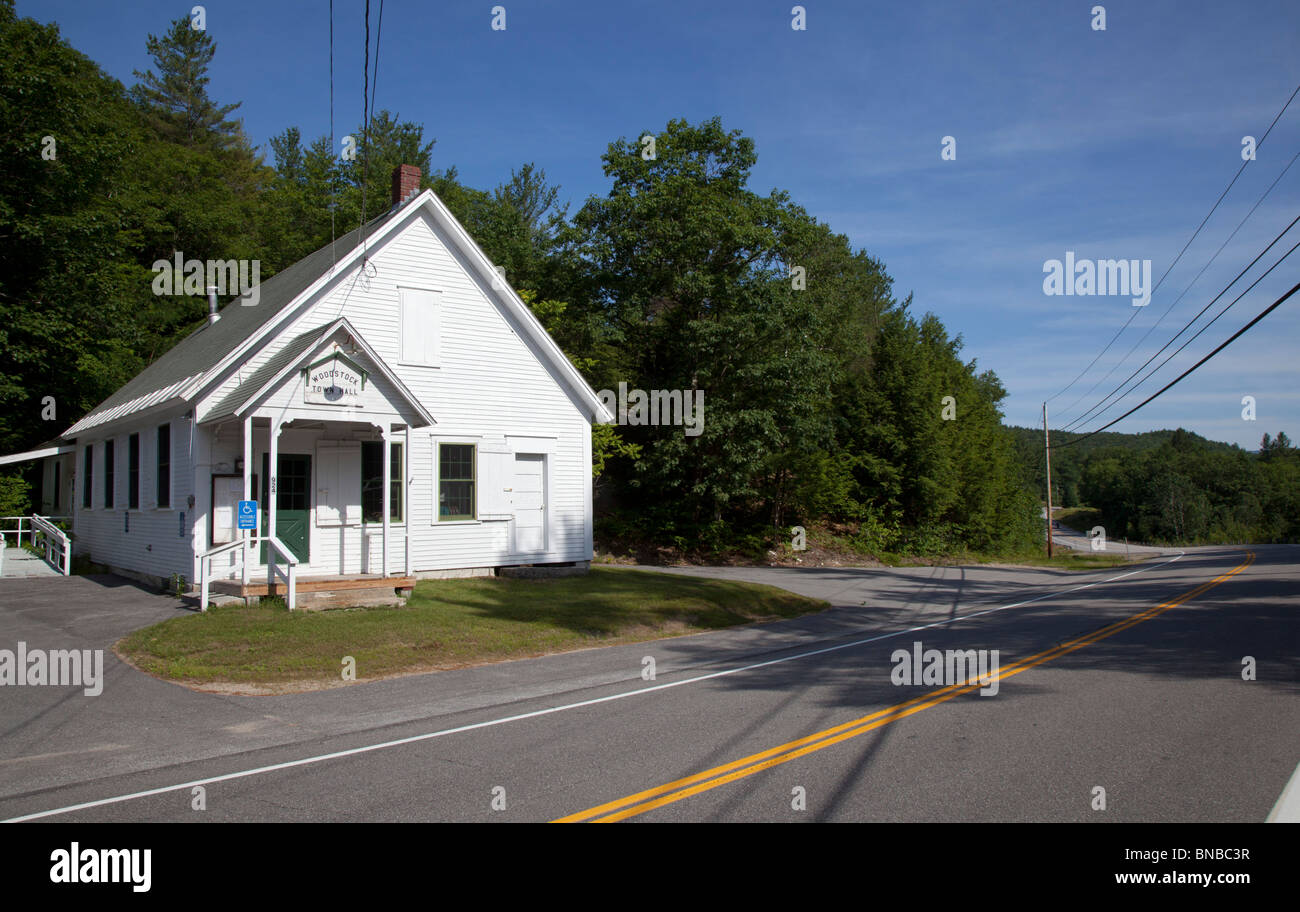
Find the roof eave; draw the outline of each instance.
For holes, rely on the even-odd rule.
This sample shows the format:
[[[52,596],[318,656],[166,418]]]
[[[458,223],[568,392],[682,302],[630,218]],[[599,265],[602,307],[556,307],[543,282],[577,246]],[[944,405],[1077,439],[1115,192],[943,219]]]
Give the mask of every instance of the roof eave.
[[[180,396],[170,396],[146,407],[126,412],[101,421],[86,423],[94,414],[85,416],[61,434],[59,439],[74,440],[93,431],[97,434],[105,429],[140,420],[156,415],[175,410],[181,406],[190,407],[191,401]]]

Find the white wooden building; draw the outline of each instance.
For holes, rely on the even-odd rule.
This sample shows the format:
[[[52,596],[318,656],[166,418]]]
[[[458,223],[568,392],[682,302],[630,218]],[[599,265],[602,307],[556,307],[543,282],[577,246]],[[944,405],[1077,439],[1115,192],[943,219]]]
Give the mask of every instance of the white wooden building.
[[[292,553],[299,582],[379,579],[400,590],[419,577],[484,573],[511,565],[588,564],[592,555],[591,424],[613,419],[587,383],[434,193],[418,190],[419,171],[406,165],[395,173],[392,210],[274,276],[225,308],[65,432],[60,446],[44,449],[47,511],[72,515],[73,551],[119,572],[164,581],[178,575],[193,584],[204,574],[250,582],[243,594],[265,592],[267,539],[279,565]],[[235,526],[240,501],[257,501],[259,530],[242,534]],[[257,547],[230,546],[248,534],[260,537]],[[240,566],[248,552],[248,577]]]

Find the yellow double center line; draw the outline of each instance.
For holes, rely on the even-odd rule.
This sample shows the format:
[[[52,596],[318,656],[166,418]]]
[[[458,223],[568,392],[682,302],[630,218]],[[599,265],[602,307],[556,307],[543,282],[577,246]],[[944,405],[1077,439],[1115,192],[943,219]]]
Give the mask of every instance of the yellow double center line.
[[[860,718],[714,768],[560,818],[552,822],[614,822],[626,819],[729,783],[858,736],[982,687],[977,677],[965,682],[938,689]],[[1246,569],[1255,559],[1255,552],[1247,552],[1246,560],[1235,568],[1171,600],[1087,634],[1001,668],[995,677],[1000,681],[1133,627],[1204,593]]]

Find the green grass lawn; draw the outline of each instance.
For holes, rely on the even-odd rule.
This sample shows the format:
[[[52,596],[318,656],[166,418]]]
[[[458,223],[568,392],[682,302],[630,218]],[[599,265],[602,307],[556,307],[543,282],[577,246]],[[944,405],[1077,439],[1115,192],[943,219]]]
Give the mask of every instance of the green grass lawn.
[[[825,609],[829,604],[764,585],[596,567],[584,576],[545,580],[485,578],[420,582],[405,607],[290,613],[282,607],[223,606],[201,614],[171,619],[132,633],[117,643],[117,653],[140,669],[163,678],[198,685],[231,685],[251,691],[286,692],[340,684],[343,657],[353,656],[359,681],[718,629],[746,623],[792,617]]]
[[[1057,546],[1052,559],[1048,559],[1045,554],[1012,559],[1004,562],[1020,565],[1040,566],[1066,570],[1085,570],[1114,567],[1134,563],[1121,554],[1101,552],[1083,552],[1073,551],[1063,546]]]

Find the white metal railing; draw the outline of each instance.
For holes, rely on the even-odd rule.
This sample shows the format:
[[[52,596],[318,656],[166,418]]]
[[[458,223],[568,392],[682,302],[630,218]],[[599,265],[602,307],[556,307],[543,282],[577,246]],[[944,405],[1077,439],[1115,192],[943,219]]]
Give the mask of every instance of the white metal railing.
[[[64,576],[70,576],[71,540],[66,533],[53,524],[51,518],[33,514],[32,519],[32,544],[36,545],[36,536],[39,534],[44,544],[45,559]],[[55,561],[56,554],[59,559]]]
[[[31,522],[32,516],[8,516],[0,517],[0,543],[9,544],[5,536],[14,535],[13,546],[22,547],[23,533],[27,531],[29,544],[35,545],[35,529]],[[71,516],[46,516],[42,518],[54,522],[58,522],[71,520]],[[16,522],[16,528],[10,528],[11,522]]]
[[[221,545],[199,555],[200,599],[200,609],[206,613],[211,582],[213,577],[211,560],[215,557],[228,552],[239,551],[242,584],[248,584],[252,550],[263,542],[267,544],[268,593],[273,589],[277,575],[284,580],[287,590],[286,605],[291,612],[296,608],[296,569],[299,562],[277,538],[269,536],[250,536],[250,537]],[[277,552],[287,567],[281,571],[277,561]]]

